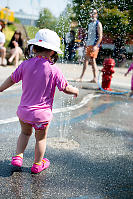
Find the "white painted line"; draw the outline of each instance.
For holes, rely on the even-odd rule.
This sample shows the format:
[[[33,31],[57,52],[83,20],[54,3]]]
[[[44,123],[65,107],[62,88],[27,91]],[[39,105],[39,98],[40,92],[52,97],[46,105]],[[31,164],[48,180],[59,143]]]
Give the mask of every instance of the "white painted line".
[[[53,114],[59,113],[62,112],[72,111],[78,109],[82,107],[89,102],[92,98],[101,96],[99,94],[95,95],[91,94],[88,94],[88,95],[84,97],[80,103],[69,107],[65,107],[57,109],[53,109]],[[4,124],[11,123],[19,121],[18,117],[11,117],[13,118],[9,118],[2,120],[0,120],[0,124]]]
[[[69,107],[65,107],[57,109],[53,109],[53,113],[57,113],[70,111],[78,109],[82,107],[89,102],[92,98],[101,96],[99,95],[87,94],[89,95],[85,96],[79,104],[75,104],[75,105]]]
[[[5,124],[14,122],[19,121],[18,117],[11,117],[13,118],[8,118],[4,120],[0,120],[0,124]]]

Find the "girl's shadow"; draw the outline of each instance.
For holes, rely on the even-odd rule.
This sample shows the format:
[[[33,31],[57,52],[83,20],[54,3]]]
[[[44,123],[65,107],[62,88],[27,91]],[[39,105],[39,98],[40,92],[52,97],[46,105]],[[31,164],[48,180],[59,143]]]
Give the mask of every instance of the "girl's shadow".
[[[10,164],[12,163],[8,160],[1,161],[0,159],[0,168],[1,166],[0,173],[0,177],[8,177],[12,176],[14,172],[24,172],[29,173],[29,168],[25,167],[16,167]]]

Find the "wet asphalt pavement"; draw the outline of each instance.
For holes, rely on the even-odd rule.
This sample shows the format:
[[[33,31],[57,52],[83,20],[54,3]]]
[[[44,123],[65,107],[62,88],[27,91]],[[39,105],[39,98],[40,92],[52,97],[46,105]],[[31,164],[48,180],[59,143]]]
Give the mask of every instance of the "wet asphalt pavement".
[[[15,199],[46,199],[129,199],[133,198],[133,126],[132,117],[133,111],[133,99],[129,98],[128,95],[111,95],[105,94],[97,90],[97,85],[93,84],[88,84],[87,82],[79,83],[72,81],[70,82],[80,88],[80,96],[76,99],[63,93],[57,91],[55,96],[54,107],[53,106],[54,117],[51,123],[48,134],[47,147],[45,156],[50,160],[50,167],[39,174],[31,174],[30,169],[34,160],[34,148],[35,142],[34,133],[32,135],[27,148],[24,154],[24,161],[21,170],[11,165],[11,158],[15,152],[17,139],[20,132],[20,127],[16,115],[16,111],[21,95],[21,84],[15,85],[10,89],[0,94],[0,105],[1,109],[0,120],[0,131],[1,135],[0,144],[0,199],[12,198]]]

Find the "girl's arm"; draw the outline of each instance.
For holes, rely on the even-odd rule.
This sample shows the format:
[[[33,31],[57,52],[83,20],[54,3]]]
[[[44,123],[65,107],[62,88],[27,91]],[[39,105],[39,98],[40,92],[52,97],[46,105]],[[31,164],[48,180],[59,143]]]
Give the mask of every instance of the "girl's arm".
[[[127,76],[129,72],[128,71],[123,75]]]
[[[126,77],[128,73],[132,70],[133,70],[133,62],[129,67],[127,73],[126,71],[125,75]]]
[[[128,71],[129,73],[133,68],[133,63],[132,63],[129,68]]]
[[[66,87],[63,92],[67,94],[73,94],[76,98],[79,94],[79,89],[70,85],[66,86]]]
[[[11,76],[10,76],[1,84],[0,88],[0,92],[2,92],[13,85],[14,84],[16,83],[12,81],[14,80],[11,79]]]

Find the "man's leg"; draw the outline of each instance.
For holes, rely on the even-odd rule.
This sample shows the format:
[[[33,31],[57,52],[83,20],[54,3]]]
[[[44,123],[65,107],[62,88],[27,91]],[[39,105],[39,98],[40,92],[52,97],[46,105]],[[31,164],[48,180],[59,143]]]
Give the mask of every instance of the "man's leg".
[[[83,65],[83,69],[80,77],[80,81],[82,81],[82,79],[86,70],[86,69],[88,65],[88,57],[86,55]]]
[[[96,59],[94,58],[90,58],[90,63],[92,67],[93,76],[93,80],[92,78],[91,82],[97,83],[97,68]]]

